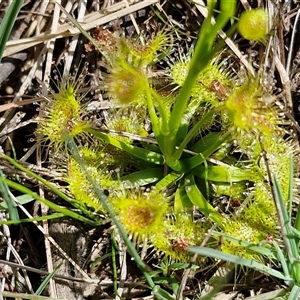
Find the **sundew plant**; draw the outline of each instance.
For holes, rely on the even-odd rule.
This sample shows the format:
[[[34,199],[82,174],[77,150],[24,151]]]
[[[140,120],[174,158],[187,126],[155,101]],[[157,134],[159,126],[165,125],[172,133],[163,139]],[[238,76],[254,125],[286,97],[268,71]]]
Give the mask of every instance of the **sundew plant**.
[[[119,103],[121,107],[107,112],[111,116],[104,127],[96,127],[86,118],[85,107],[77,97],[78,84],[63,78],[58,91],[44,107],[38,134],[49,140],[56,153],[62,152],[66,171],[64,179],[73,198],[66,200],[81,210],[81,215],[99,221],[99,215],[113,214],[136,244],[145,243],[155,249],[159,255],[165,255],[174,261],[189,262],[192,254],[187,251],[189,247],[200,245],[209,229],[216,224],[216,234],[212,234],[208,242],[209,247],[217,249],[220,235],[228,237],[223,240],[221,250],[226,253],[263,262],[265,256],[236,241],[243,241],[249,245],[257,245],[271,237],[281,244],[281,234],[278,228],[278,219],[268,175],[268,169],[276,178],[285,206],[290,198],[290,179],[293,175],[289,161],[295,150],[294,142],[285,128],[278,106],[266,100],[272,98],[268,88],[264,86],[262,73],[244,75],[239,80],[222,62],[221,51],[224,41],[217,39],[218,31],[231,24],[231,30],[235,27],[234,20],[236,1],[221,1],[219,13],[214,11],[215,1],[208,1],[208,17],[204,20],[195,46],[191,54],[171,63],[166,75],[176,88],[167,92],[160,90],[150,76],[151,71],[160,58],[170,55],[168,51],[172,48],[172,32],[160,31],[147,40],[146,44],[142,45],[132,38],[116,37],[114,48],[109,52],[108,72],[105,83],[110,101]],[[265,29],[258,37],[248,36],[247,24],[238,24],[240,32],[250,39],[262,41],[267,33]],[[106,191],[107,198],[100,199],[95,186]],[[259,22],[267,22],[267,15],[260,11]],[[204,258],[199,257],[198,264],[206,263]],[[263,152],[267,158],[268,168],[262,156]],[[71,143],[71,152],[64,146]],[[227,199],[225,204],[219,199]]]

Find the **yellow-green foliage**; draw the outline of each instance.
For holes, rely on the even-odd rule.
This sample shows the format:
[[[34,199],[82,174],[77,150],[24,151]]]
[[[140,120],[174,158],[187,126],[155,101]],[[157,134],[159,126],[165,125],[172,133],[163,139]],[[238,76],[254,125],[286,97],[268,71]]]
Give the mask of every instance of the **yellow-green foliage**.
[[[146,106],[141,104],[136,103],[134,104],[127,105],[117,110],[110,111],[112,117],[107,120],[107,127],[113,130],[130,133],[135,134],[141,136],[147,136],[148,134],[145,129],[145,125],[144,123],[147,116],[147,110]],[[125,138],[119,135],[118,139],[122,140],[126,140],[126,142],[131,143],[130,138]]]
[[[163,51],[163,47],[168,44],[168,35],[164,32],[160,32],[146,43],[145,47],[136,41],[131,42],[122,38],[119,41],[115,53],[112,54],[113,58],[110,73],[107,79],[108,89],[109,93],[113,99],[122,104],[128,104],[136,101],[141,103],[145,102],[144,95],[148,85],[147,66],[155,60],[158,51]]]
[[[251,200],[240,214],[234,219],[225,221],[225,229],[227,233],[240,239],[257,244],[263,240],[266,240],[268,235],[275,237],[280,233],[277,229],[278,224],[276,211],[264,159],[261,155],[265,150],[271,172],[276,175],[285,201],[288,201],[289,183],[289,165],[290,157],[293,153],[293,147],[289,141],[284,140],[285,131],[278,126],[279,120],[279,110],[274,106],[268,106],[263,100],[264,92],[258,80],[251,80],[238,88],[226,99],[225,105],[230,127],[230,122],[235,126],[231,129],[242,153],[246,153],[249,159],[260,167],[259,171],[264,179],[260,181],[255,182],[253,187],[249,193]],[[230,253],[232,249],[235,254],[249,257],[249,253],[245,255],[245,249],[240,246],[233,246],[233,243],[226,241],[223,248]]]
[[[117,101],[122,104],[128,104],[134,101],[142,101],[144,93],[145,84],[147,81],[145,72],[141,69],[135,68],[130,65],[126,62],[122,61],[119,65],[112,70],[108,81],[109,91],[112,97]]]
[[[100,201],[95,193],[92,185],[86,177],[85,173],[77,161],[71,157],[70,158],[67,165],[67,172],[64,177],[65,181],[69,184],[68,188],[78,203],[89,207],[98,212],[103,211]],[[102,160],[101,153],[85,147],[85,148],[80,149],[80,153],[86,164],[87,171],[89,174],[95,181],[100,186],[104,189],[109,189],[115,186],[117,184],[111,178],[110,174],[100,168]]]
[[[119,42],[119,46],[114,57],[116,65],[122,60],[126,61],[129,64],[134,67],[141,68],[146,67],[154,62],[159,54],[164,51],[164,47],[168,46],[170,37],[165,31],[161,31],[149,38],[148,37],[145,45],[142,45],[138,38],[130,40],[130,39],[121,38],[118,42]]]
[[[225,217],[222,231],[236,238],[256,244],[267,239],[268,234],[275,238],[279,236],[276,211],[266,170],[265,162],[261,156],[263,149],[266,153],[271,172],[276,175],[285,200],[288,201],[289,181],[289,164],[290,156],[294,153],[292,142],[286,140],[286,133],[280,125],[279,109],[273,104],[269,104],[264,100],[268,95],[261,84],[259,75],[254,78],[250,77],[237,85],[234,80],[218,67],[218,62],[214,61],[199,74],[199,79],[193,90],[192,95],[199,103],[208,102],[214,106],[219,107],[223,130],[230,131],[239,152],[245,155],[246,161],[238,161],[239,166],[252,169],[258,176],[254,179],[253,186],[244,191],[249,201],[237,215]],[[182,85],[189,68],[188,62],[182,60],[173,66],[172,73],[173,79],[177,84]],[[225,239],[222,247],[223,251],[244,257],[253,258],[253,254],[243,247]],[[225,195],[229,195],[230,185],[218,183],[214,185],[218,194],[223,191]],[[219,90],[214,89],[214,83],[218,83]],[[231,192],[232,196],[242,195],[241,191],[235,195]],[[202,111],[206,106],[202,106]]]
[[[154,190],[147,192],[138,189],[134,190],[125,191],[122,193],[118,193],[110,195],[109,199],[117,215],[128,233],[132,234],[134,236],[139,240],[147,238],[151,238],[158,233],[160,233],[163,225],[165,216],[168,210],[168,202],[165,196],[161,193],[159,193]]]
[[[286,132],[280,127],[279,110],[273,105],[266,104],[264,100],[266,93],[261,85],[259,75],[256,79],[250,78],[237,84],[236,80],[220,67],[217,58],[200,73],[192,92],[190,104],[188,108],[190,115],[194,115],[189,125],[193,125],[197,117],[202,116],[214,106],[221,130],[231,133],[233,139],[227,142],[234,144],[241,157],[239,160],[227,156],[228,151],[215,154],[215,159],[219,159],[218,164],[230,164],[233,171],[243,167],[258,173],[246,179],[253,180],[248,188],[244,180],[233,183],[226,180],[223,186],[220,181],[215,184],[216,195],[224,194],[242,198],[237,200],[242,202],[245,193],[249,202],[242,206],[237,215],[224,214],[222,231],[236,238],[257,244],[271,235],[277,237],[277,218],[264,161],[261,157],[262,150],[266,152],[271,172],[276,175],[285,200],[288,201],[289,177],[289,160],[293,150],[292,143],[285,139]],[[118,169],[117,176],[128,175],[126,172],[131,164],[139,168],[139,160],[119,149],[105,142],[100,142],[98,150],[92,150],[88,147],[80,147],[80,152],[87,165],[88,171],[101,188],[109,190],[109,201],[126,230],[139,241],[146,239],[159,251],[178,261],[189,261],[190,255],[186,250],[187,246],[200,245],[211,225],[207,219],[195,222],[192,216],[184,209],[174,216],[167,199],[164,194],[155,190],[147,191],[123,188],[118,177],[112,180],[110,172]],[[106,122],[109,129],[145,136],[149,135],[143,127],[148,114],[145,93],[154,98],[154,105],[161,105],[157,96],[158,91],[149,91],[148,67],[156,57],[157,51],[162,51],[167,35],[160,33],[144,46],[121,39],[112,58],[112,68],[108,77],[108,89],[111,96],[122,104],[131,104],[126,107],[113,112],[113,117]],[[52,101],[45,110],[41,120],[39,132],[48,138],[57,150],[65,140],[66,133],[72,137],[82,134],[89,125],[83,119],[83,110],[76,98],[76,88],[70,83],[65,83],[60,86],[59,94],[53,96]],[[72,157],[68,159],[68,172],[64,177],[77,201],[97,211],[103,211],[100,203],[80,166]],[[189,60],[182,60],[172,66],[171,75],[174,82],[181,86],[188,72]],[[222,251],[250,258],[254,256],[243,247],[224,239]],[[132,145],[132,140],[127,137],[117,136],[118,140]],[[215,119],[213,119],[201,128],[210,129]],[[195,136],[195,141],[201,137]],[[169,118],[168,111],[165,117]],[[212,164],[211,160],[206,164]]]
[[[218,106],[221,104],[220,100],[224,100],[228,92],[235,87],[235,84],[221,67],[218,63],[218,59],[214,59],[199,75],[197,81],[197,83],[192,90],[191,96],[197,99],[199,105],[204,102],[213,104],[214,106]],[[187,60],[182,60],[176,63],[172,66],[171,75],[173,81],[180,86],[184,83],[185,78],[187,75],[189,67],[189,59],[185,59]]]
[[[82,119],[83,115],[82,109],[79,102],[76,98],[76,86],[70,82],[66,81],[61,83],[59,87],[59,92],[56,94],[53,93],[53,98],[50,98],[43,108],[43,114],[40,120],[38,132],[41,135],[46,137],[57,150],[65,141],[65,136],[68,135],[72,137],[75,137],[84,132],[84,130],[88,125],[88,123]]]
[[[255,133],[269,138],[273,133],[274,131],[278,130],[277,124],[278,122],[278,113],[274,107],[267,106],[264,102],[264,93],[258,80],[250,79],[249,82],[245,82],[242,86],[236,87],[226,100],[225,104],[229,117],[236,128],[245,133]]]
[[[186,251],[187,247],[201,244],[204,238],[207,231],[210,227],[210,223],[208,222],[203,223],[199,222],[197,223],[192,220],[192,217],[189,213],[182,212],[173,216],[165,217],[160,229],[152,236],[151,241],[155,248],[159,251],[161,251],[176,261],[189,261],[191,257],[191,253]]]

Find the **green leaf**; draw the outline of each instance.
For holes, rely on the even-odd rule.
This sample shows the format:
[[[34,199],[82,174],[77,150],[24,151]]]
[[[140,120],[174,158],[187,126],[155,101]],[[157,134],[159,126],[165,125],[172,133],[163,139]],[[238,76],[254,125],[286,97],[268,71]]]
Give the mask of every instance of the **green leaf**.
[[[190,200],[185,190],[185,186],[181,186],[176,189],[174,204],[174,210],[175,214],[178,213],[180,213],[186,210],[192,210],[193,206],[193,204]]]
[[[216,166],[206,166],[200,165],[195,170],[194,174],[201,178],[212,181],[221,182],[225,182],[230,183],[244,181],[250,181],[255,182],[263,180],[258,172],[258,169],[243,169],[236,167],[228,165]]]
[[[153,289],[153,294],[155,295],[156,299],[163,300],[174,300],[174,296],[173,298],[168,292],[164,290],[160,287],[157,285],[155,285]]]
[[[170,185],[174,183],[178,180],[184,175],[176,172],[171,172],[161,179],[156,185],[156,189],[159,191],[160,191],[166,188]]]
[[[103,140],[112,145],[133,155],[134,156],[139,158],[143,160],[154,164],[163,165],[164,161],[163,157],[161,154],[150,151],[146,149],[141,148],[128,144],[113,137],[107,134],[103,133],[91,128],[90,128],[85,131],[92,133],[96,138]]]
[[[288,260],[292,269],[292,275],[296,282],[300,284],[300,265],[298,260],[300,259],[299,249],[298,245],[299,241],[292,237],[293,233],[291,226],[291,220],[287,211],[286,204],[283,196],[278,182],[276,176],[273,176],[272,180],[273,182],[272,189],[279,219],[281,227],[281,231],[285,245],[287,250]],[[290,188],[292,188],[292,184],[290,181]]]
[[[138,187],[150,184],[156,182],[162,178],[163,176],[163,168],[148,168],[150,169],[146,169],[139,171],[133,172],[120,178],[121,182],[122,180],[122,185],[126,188]]]
[[[208,122],[212,122],[215,113],[215,109],[212,108],[195,124],[193,126],[189,132],[184,134],[186,135],[178,148],[175,152],[173,156],[175,159],[179,159],[181,156],[184,149],[187,145],[198,133],[203,127],[207,125]]]
[[[15,204],[18,206],[19,205],[23,205],[30,202],[34,200],[35,199],[31,196],[26,194],[18,196],[15,198],[19,201]],[[0,203],[0,207],[3,208],[7,209],[8,208],[6,203],[5,202],[1,202],[3,203]]]
[[[182,141],[186,140],[188,130],[191,123],[191,120],[197,110],[198,108],[199,110],[199,103],[198,99],[193,100],[195,101],[191,101],[187,107],[185,112],[183,116],[182,117],[181,124],[178,130],[177,136],[177,140],[181,142]],[[178,148],[175,153],[174,152],[174,157],[180,157],[180,155],[176,155],[176,152],[180,152]],[[184,149],[185,145],[186,147],[187,142],[186,141],[184,146],[183,143],[179,148]],[[191,139],[190,137],[189,140]]]
[[[194,178],[192,175],[190,175],[186,177],[185,182],[185,190],[191,202],[208,218],[214,222],[219,226],[222,227],[222,223],[223,219],[222,215],[218,212],[215,209],[205,198],[200,191],[196,185]]]
[[[187,172],[200,165],[213,153],[230,137],[230,133],[225,133],[217,140],[215,140],[213,144],[212,144],[208,147],[202,152],[188,159],[182,161],[182,165],[185,167],[180,171],[185,172]],[[192,147],[193,151],[195,150]]]
[[[202,152],[210,147],[215,144],[215,142],[222,138],[223,133],[221,132],[210,132],[210,133],[206,135],[194,144],[191,148],[192,151],[198,153]]]
[[[298,300],[300,296],[300,286],[298,285],[294,285],[289,295],[288,300]]]

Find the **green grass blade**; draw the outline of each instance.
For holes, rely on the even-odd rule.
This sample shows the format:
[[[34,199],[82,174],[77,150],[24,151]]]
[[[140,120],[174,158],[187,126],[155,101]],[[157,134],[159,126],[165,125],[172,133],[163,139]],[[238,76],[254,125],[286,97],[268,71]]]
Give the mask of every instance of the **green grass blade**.
[[[155,286],[153,290],[153,293],[156,297],[156,299],[165,300],[174,300],[174,296],[173,298],[169,293],[158,286]]]
[[[188,247],[188,251],[195,253],[199,255],[210,257],[217,259],[221,259],[221,260],[229,262],[251,268],[258,271],[275,277],[281,279],[285,281],[291,281],[292,279],[293,278],[289,277],[286,276],[280,272],[269,267],[263,264],[257,262],[253,260],[243,258],[233,255],[224,253],[218,250],[212,249],[213,248],[201,247],[194,246],[192,247]]]
[[[297,212],[295,220],[294,227],[296,230],[300,231],[300,204],[298,204]],[[294,177],[292,172],[290,172],[290,184],[289,193],[289,197],[290,203],[293,199],[293,187]],[[292,157],[290,160],[290,170],[293,170],[293,162],[294,164]],[[290,204],[290,209],[292,206],[292,204]],[[291,210],[290,211],[291,213]],[[299,237],[300,239],[300,236]]]
[[[8,209],[10,218],[14,223],[18,223],[20,221],[18,211],[15,202],[11,198],[9,195],[10,190],[9,189],[6,180],[2,171],[1,169],[0,171],[0,190],[2,194],[3,198]]]
[[[20,170],[24,172],[33,178],[40,182],[55,194],[72,205],[91,218],[95,217],[96,216],[87,209],[79,202],[69,197],[65,194],[62,192],[48,181],[41,177],[37,174],[28,169],[10,157],[5,155],[0,155],[0,158],[2,158],[6,160],[15,167]]]
[[[115,239],[114,232],[113,232],[111,236],[111,257],[113,276],[113,287],[114,293],[118,294],[117,293],[118,287],[117,281],[118,277],[117,266],[117,261],[116,256],[119,251],[117,243]]]
[[[218,236],[222,236],[226,239],[243,247],[248,248],[246,249],[257,253],[266,257],[268,257],[268,259],[279,260],[278,256],[275,255],[273,251],[268,248],[261,246],[257,246],[257,244],[253,244],[236,238],[221,232],[215,231],[213,231],[213,235]]]
[[[7,179],[0,178],[1,182],[5,181],[8,186],[21,192],[29,195],[38,201],[46,205],[50,208],[56,211],[61,213],[65,216],[68,216],[72,218],[77,219],[81,221],[91,225],[95,225],[98,224],[93,221],[66,208],[58,205],[52,202],[41,197],[36,193],[32,191],[26,187],[22,185]]]
[[[283,300],[288,298],[284,297],[282,297],[280,296],[285,296],[288,292],[288,290],[283,288],[269,292],[263,293],[259,295],[256,295],[252,297],[247,297],[247,300],[275,300],[273,299],[279,300]],[[198,299],[201,300],[202,300],[202,298]],[[206,299],[208,300],[212,299],[210,298],[211,299]]]
[[[300,296],[300,286],[296,285],[294,285],[289,295],[288,300],[299,300]]]
[[[24,1],[22,0],[13,0],[15,1],[11,1],[11,4],[4,16],[0,25],[0,62],[1,62],[4,50],[5,50],[6,43],[8,40],[14,24],[18,14],[22,6]]]
[[[35,295],[39,295],[43,292],[50,281],[56,274],[63,263],[63,262],[61,263],[49,274],[47,276],[43,281],[37,290],[36,289]]]
[[[279,246],[276,242],[272,242],[272,243],[276,250],[278,258],[276,258],[280,261],[281,265],[282,268],[285,275],[285,276],[289,276],[290,277],[291,275],[289,270],[288,265],[286,261],[286,257],[283,252]]]
[[[284,199],[282,195],[280,187],[276,177],[277,176],[273,176],[273,189],[276,206],[278,207],[277,212],[279,215],[280,220],[282,220],[281,229],[284,241],[285,242],[288,249],[286,249],[292,252],[288,254],[291,260],[291,255],[295,257],[299,257],[299,253],[297,245],[295,240],[293,237],[293,233],[291,229],[291,221],[289,217]],[[300,278],[300,273],[299,276]]]
[[[25,223],[40,222],[40,221],[51,220],[60,218],[65,217],[65,214],[61,213],[56,213],[49,215],[45,216],[29,218],[21,219],[17,223],[12,221],[12,220],[3,221],[2,219],[0,222],[0,224],[13,225]]]
[[[34,200],[34,198],[29,195],[23,194],[25,195],[22,195],[15,197],[17,201],[15,202],[16,206],[23,205],[28,203]],[[1,202],[0,205],[0,209],[8,209],[8,208],[5,202]]]
[[[273,185],[272,187],[274,196],[274,200],[276,204],[278,216],[280,223],[282,236],[286,249],[288,256],[288,260],[290,264],[291,271],[293,279],[300,285],[300,265],[299,261],[300,257],[298,245],[299,241],[293,234],[291,224],[291,220],[289,217],[286,207],[284,199],[282,195],[280,187],[275,175],[273,177]]]

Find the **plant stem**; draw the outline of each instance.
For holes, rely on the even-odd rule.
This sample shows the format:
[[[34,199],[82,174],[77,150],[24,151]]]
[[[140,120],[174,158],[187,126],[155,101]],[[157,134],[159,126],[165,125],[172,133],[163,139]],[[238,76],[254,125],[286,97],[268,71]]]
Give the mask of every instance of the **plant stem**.
[[[214,24],[212,24],[212,15],[214,6],[217,1],[208,1],[208,16],[204,21],[201,29],[199,33],[199,37],[196,45],[194,54],[190,63],[190,69],[183,85],[180,90],[179,94],[176,99],[173,110],[170,117],[170,134],[168,138],[169,147],[175,151],[175,147],[177,142],[177,134],[180,127],[182,118],[184,114],[190,98],[191,91],[197,79],[199,72],[203,70],[207,65],[214,54],[213,46],[219,30],[223,28],[231,17],[234,15],[236,5],[236,1],[221,1],[221,11]]]

